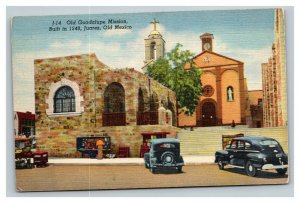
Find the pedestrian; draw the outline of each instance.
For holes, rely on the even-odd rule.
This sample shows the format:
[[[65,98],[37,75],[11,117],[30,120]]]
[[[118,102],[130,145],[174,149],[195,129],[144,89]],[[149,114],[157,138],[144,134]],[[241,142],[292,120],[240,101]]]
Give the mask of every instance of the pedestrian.
[[[96,143],[97,149],[98,147],[98,152],[97,159],[103,159],[103,147],[104,143],[100,138]]]
[[[232,120],[232,122],[231,127],[234,128],[235,128],[236,125],[234,120]]]

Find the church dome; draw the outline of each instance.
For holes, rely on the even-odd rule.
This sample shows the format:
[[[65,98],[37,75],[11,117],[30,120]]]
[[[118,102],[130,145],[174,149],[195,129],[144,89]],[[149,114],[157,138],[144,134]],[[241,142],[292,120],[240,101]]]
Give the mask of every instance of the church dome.
[[[151,36],[159,35],[157,36],[162,36],[159,31],[155,30],[154,30],[149,34],[149,38]]]
[[[154,26],[152,31],[151,32],[148,37],[151,38],[155,38],[156,36],[161,37],[162,37],[162,36],[158,30],[157,32],[157,24],[160,22],[158,21],[154,18],[155,19],[151,22],[150,23],[154,25],[152,26]]]
[[[200,37],[213,37],[213,34],[211,33],[205,32],[207,33],[203,33]]]

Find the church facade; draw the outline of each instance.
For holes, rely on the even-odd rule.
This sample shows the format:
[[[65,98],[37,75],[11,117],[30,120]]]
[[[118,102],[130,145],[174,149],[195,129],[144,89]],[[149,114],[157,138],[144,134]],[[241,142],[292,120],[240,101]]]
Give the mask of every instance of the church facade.
[[[35,73],[35,98],[36,128],[37,148],[48,151],[50,157],[81,157],[80,153],[76,151],[76,138],[82,136],[95,136],[102,135],[111,137],[111,153],[117,153],[118,147],[130,147],[130,157],[139,157],[141,147],[143,140],[141,133],[148,132],[169,132],[168,137],[175,137],[177,129],[176,110],[176,97],[174,92],[152,79],[132,68],[120,69],[112,69],[98,60],[95,54],[83,54],[56,58],[38,59],[34,61]]]
[[[195,113],[191,116],[187,116],[183,114],[179,114],[178,121],[179,126],[206,126],[229,125],[233,122],[236,124],[246,124],[246,110],[247,108],[245,94],[244,63],[238,60],[221,55],[213,51],[214,46],[213,41],[214,39],[213,34],[205,33],[199,37],[202,42],[202,52],[194,57],[193,61],[198,68],[202,71],[201,80],[203,90],[202,94],[199,98],[199,102]],[[185,68],[188,72],[190,66],[186,64]]]

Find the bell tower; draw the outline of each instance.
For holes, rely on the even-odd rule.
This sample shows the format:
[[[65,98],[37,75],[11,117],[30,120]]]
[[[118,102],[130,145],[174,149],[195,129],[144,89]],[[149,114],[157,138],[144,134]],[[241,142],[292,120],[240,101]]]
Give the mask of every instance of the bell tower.
[[[208,51],[213,51],[213,41],[214,37],[213,34],[209,33],[205,33],[201,35],[200,38],[202,41],[202,52],[207,50]]]
[[[162,57],[164,57],[165,53],[165,42],[162,36],[158,30],[157,29],[157,24],[160,22],[155,19],[151,22],[149,23],[153,24],[153,31],[149,34],[147,39],[145,39],[145,56],[144,65],[146,66],[150,64],[156,60]]]

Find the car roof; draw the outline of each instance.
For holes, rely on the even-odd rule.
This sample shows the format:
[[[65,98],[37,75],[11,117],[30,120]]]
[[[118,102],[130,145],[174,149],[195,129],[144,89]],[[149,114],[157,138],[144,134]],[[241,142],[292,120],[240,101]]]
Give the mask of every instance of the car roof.
[[[274,140],[274,139],[269,137],[255,136],[243,136],[245,137],[241,137],[233,138],[233,140],[240,140],[252,142],[258,142],[264,140]]]
[[[159,144],[168,142],[175,143],[180,143],[178,139],[172,138],[161,138],[157,139],[154,139],[150,142],[153,144]]]

